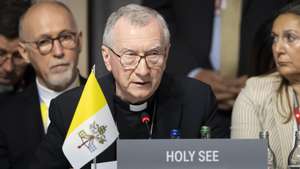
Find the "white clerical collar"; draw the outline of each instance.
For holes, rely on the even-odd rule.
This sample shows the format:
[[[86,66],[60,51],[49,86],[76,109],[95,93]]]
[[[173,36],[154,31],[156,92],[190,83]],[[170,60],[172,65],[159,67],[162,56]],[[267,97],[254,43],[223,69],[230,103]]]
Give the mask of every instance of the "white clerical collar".
[[[46,103],[44,104],[46,104],[48,108],[50,105],[50,101],[62,93],[66,91],[79,86],[80,84],[79,80],[79,76],[78,75],[72,84],[71,82],[71,85],[67,88],[65,90],[58,92],[57,92],[46,87],[41,84],[37,78],[36,77],[36,82],[39,96],[42,101]]]
[[[137,112],[141,111],[146,109],[148,104],[149,103],[145,102],[144,103],[136,105],[134,105],[130,104],[129,107],[130,111]]]

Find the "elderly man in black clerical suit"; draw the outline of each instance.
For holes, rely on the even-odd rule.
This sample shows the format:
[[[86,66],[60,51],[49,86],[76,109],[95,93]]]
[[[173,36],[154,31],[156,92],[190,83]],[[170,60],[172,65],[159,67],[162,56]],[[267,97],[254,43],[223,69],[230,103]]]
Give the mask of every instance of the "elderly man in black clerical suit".
[[[222,120],[216,112],[216,100],[209,86],[199,81],[183,77],[174,77],[164,73],[168,56],[170,45],[170,35],[165,20],[156,11],[139,5],[129,4],[119,9],[115,12],[111,14],[107,21],[103,37],[102,54],[105,65],[110,74],[96,79],[101,86],[110,108],[120,134],[119,139],[145,139],[170,138],[169,134],[172,129],[178,129],[181,134],[181,138],[199,138],[201,126],[206,125],[211,127],[212,133],[212,137],[223,137],[223,129],[219,125]],[[77,88],[63,94],[52,101],[50,109],[50,116],[51,122],[46,137],[38,149],[32,162],[31,169],[50,169],[67,168],[71,167],[68,161],[62,151],[62,146],[78,102],[82,92],[83,88]],[[97,156],[97,163],[116,160],[116,146],[114,142],[107,150]],[[140,122],[142,112],[146,112],[152,117],[148,127]],[[82,168],[91,168],[90,162]]]
[[[35,71],[36,77],[33,83],[26,88],[22,92],[7,98],[1,103],[0,132],[0,169],[27,169],[30,159],[33,155],[37,147],[40,143],[47,130],[49,122],[48,113],[48,108],[52,99],[65,91],[80,85],[80,78],[77,66],[80,49],[81,34],[78,30],[75,21],[71,12],[64,4],[57,2],[41,2],[30,7],[21,18],[19,31],[20,35],[19,51],[26,62],[31,63]]]

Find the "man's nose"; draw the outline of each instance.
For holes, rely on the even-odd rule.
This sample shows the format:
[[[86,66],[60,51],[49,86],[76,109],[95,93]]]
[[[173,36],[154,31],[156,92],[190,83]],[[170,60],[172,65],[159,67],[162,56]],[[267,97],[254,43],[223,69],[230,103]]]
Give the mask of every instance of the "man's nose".
[[[149,75],[150,69],[148,66],[145,58],[141,58],[141,59],[135,70],[135,73],[142,76],[146,76],[148,73]]]
[[[14,65],[11,57],[9,58],[7,58],[1,66],[5,72],[12,72],[14,69]]]
[[[57,57],[63,57],[64,55],[64,50],[63,52],[64,49],[62,45],[59,41],[60,40],[54,40],[53,43],[53,50],[52,48],[54,56]]]

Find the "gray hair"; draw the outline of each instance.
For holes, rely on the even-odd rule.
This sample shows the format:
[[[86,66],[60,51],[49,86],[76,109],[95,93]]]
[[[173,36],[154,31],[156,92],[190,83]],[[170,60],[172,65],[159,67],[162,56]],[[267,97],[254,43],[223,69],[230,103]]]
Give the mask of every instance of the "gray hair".
[[[154,18],[158,21],[162,28],[163,29],[164,45],[168,45],[170,42],[170,33],[166,22],[162,16],[156,11],[147,7],[142,6],[137,4],[129,4],[120,8],[116,11],[111,14],[107,20],[103,36],[103,44],[110,46],[112,46],[113,45],[111,32],[117,21],[122,17],[124,17],[129,20],[129,21],[132,25],[143,26],[147,25],[150,21],[150,19]]]

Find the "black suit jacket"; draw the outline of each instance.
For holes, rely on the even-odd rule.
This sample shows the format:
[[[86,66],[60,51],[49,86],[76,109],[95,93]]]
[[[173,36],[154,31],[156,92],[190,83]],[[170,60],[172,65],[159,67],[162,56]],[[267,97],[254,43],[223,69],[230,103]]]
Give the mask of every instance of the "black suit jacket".
[[[29,162],[45,134],[41,116],[40,105],[39,97],[37,87],[35,82],[30,85],[22,92],[11,95],[6,97],[1,104],[0,119],[0,169],[27,169]],[[81,77],[80,78],[81,85],[85,83],[85,79]]]
[[[178,128],[180,129],[182,138],[199,138],[201,125],[207,125],[211,127],[213,137],[222,137],[224,133],[222,128],[219,125],[223,119],[215,112],[216,104],[215,98],[209,86],[193,79],[185,78],[174,78],[164,74],[161,84],[155,94],[155,96],[158,102],[157,117],[154,123],[153,138],[169,138],[169,133],[171,129]],[[83,88],[78,88],[67,92],[53,100],[50,107],[50,115],[51,123],[48,129],[48,133],[37,151],[31,167],[33,169],[57,169],[70,167],[67,160],[63,154],[62,149],[63,142],[82,92]],[[115,114],[114,109],[113,97],[114,95],[114,81],[111,75],[108,75],[100,79],[98,79],[109,106],[113,115]],[[97,157],[97,162],[111,161],[116,159],[116,149],[115,143]],[[84,168],[90,168],[90,164],[86,164]]]
[[[212,65],[209,58],[211,47],[214,12],[214,0],[143,0],[143,4],[159,11],[164,17],[169,25],[171,36],[171,47],[166,70],[168,72],[176,74],[187,74],[192,70],[197,67],[212,69]],[[279,9],[286,4],[287,4],[288,0],[243,0],[242,12],[242,16],[240,36],[240,46],[239,73],[240,75],[247,74],[253,74],[253,66],[249,64],[253,58],[251,52],[255,34],[260,26],[268,19]]]
[[[42,123],[41,116],[39,98],[37,90],[35,83],[32,83],[25,91],[14,96],[7,97],[5,101],[1,104],[0,133],[0,169],[16,169],[27,168],[28,162],[30,158],[34,152],[41,141],[44,135],[44,128]]]

